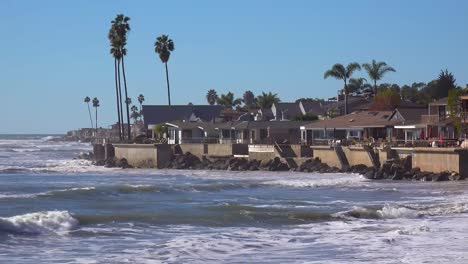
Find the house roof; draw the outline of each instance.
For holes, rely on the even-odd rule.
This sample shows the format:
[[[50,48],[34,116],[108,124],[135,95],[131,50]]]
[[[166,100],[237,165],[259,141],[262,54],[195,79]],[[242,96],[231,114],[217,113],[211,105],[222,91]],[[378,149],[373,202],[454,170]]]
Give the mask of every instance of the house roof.
[[[432,105],[447,105],[448,103],[448,97],[445,97],[430,103]]]
[[[427,108],[397,108],[395,111],[394,115],[398,112],[404,120],[403,121],[404,124],[414,124],[421,123],[421,116],[423,115],[427,115],[428,111]]]
[[[164,105],[143,105],[143,112],[145,124],[148,125],[160,124],[177,120],[185,120],[189,119],[192,114],[199,118],[203,121],[209,121],[219,116],[221,111],[224,107],[217,105],[174,105],[170,106]]]
[[[192,129],[197,128],[201,129],[205,131],[209,131],[223,129],[236,129],[240,130],[247,129],[279,129],[277,128],[286,129],[298,129],[302,126],[311,122],[309,121],[234,121],[217,123],[209,122],[182,122],[178,121],[176,122],[172,122],[166,123],[166,125],[183,129]]]
[[[272,106],[272,112],[274,108],[277,111],[274,114],[277,119],[282,119],[284,114],[284,119],[293,119],[293,118],[298,116],[302,116],[302,112],[298,103],[275,103],[273,108]]]
[[[256,111],[260,114],[261,114],[262,118],[262,120],[268,121],[269,120],[273,119],[274,117],[273,113],[271,109],[272,108],[263,108]]]
[[[323,106],[320,101],[304,100],[299,103],[303,105],[302,106],[306,114],[313,114],[319,116],[317,115],[322,115],[326,112],[325,111]]]
[[[348,99],[348,112],[352,112],[358,110],[367,110],[372,102],[370,100],[363,97],[357,97],[349,96]],[[338,109],[344,109],[345,103],[344,99],[341,101],[329,103],[325,105],[326,111],[333,108]]]
[[[353,128],[376,127],[384,127],[402,122],[399,120],[390,120],[392,115],[393,111],[356,111],[347,115],[337,117],[332,119],[324,120],[308,124],[304,126],[307,129],[317,129],[332,128],[340,129]]]

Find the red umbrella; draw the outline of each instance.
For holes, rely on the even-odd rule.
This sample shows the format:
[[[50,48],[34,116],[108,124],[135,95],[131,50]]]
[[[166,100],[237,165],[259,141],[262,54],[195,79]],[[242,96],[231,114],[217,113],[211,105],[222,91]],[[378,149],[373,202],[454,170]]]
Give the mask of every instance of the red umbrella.
[[[443,141],[442,133],[439,133],[439,142],[442,143]]]
[[[420,139],[423,140],[425,139],[425,134],[424,129],[421,129],[420,135]]]

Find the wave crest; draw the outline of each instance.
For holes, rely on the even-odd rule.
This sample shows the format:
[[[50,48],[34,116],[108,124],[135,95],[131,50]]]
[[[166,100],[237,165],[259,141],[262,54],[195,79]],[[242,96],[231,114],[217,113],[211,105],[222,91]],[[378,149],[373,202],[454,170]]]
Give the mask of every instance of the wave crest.
[[[31,213],[9,217],[0,217],[0,233],[33,234],[54,233],[67,232],[76,229],[79,223],[68,211],[46,211],[42,212]]]

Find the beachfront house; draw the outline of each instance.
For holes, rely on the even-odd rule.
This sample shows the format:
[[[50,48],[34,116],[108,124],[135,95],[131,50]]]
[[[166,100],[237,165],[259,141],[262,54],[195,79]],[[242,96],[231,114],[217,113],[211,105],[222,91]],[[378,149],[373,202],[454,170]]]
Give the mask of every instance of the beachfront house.
[[[215,123],[211,122],[170,122],[165,124],[168,128],[168,144],[198,143],[209,143],[230,144],[234,143],[241,144],[265,144],[284,143],[300,143],[300,127],[311,122],[287,121],[234,121],[230,122]]]
[[[394,111],[355,111],[350,114],[307,124],[300,127],[301,131],[301,141],[305,144],[314,144],[323,140],[327,141],[330,139],[353,139],[358,140],[366,138],[383,139],[389,137],[391,138],[393,126],[400,123],[397,115],[393,115]]]
[[[211,121],[219,117],[224,107],[217,105],[174,105],[170,106],[166,105],[143,105],[143,109],[144,123],[147,129],[153,131],[156,126],[162,124],[169,122],[177,121],[186,122],[204,122]]]
[[[449,135],[454,136],[453,124],[446,113],[447,109],[447,102],[446,98],[431,103],[425,108],[406,108],[396,109],[398,110],[396,114],[401,116],[403,120],[401,123],[395,126],[396,136],[397,140],[403,140],[406,142],[417,140],[424,140],[432,138],[437,138],[441,135]]]

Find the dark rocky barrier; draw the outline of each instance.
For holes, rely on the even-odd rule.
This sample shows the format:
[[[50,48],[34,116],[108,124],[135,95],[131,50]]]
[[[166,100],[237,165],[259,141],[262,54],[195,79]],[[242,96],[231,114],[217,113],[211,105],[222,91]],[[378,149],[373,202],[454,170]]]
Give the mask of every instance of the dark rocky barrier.
[[[456,181],[466,179],[457,173],[448,171],[438,173],[428,172],[424,172],[417,168],[411,168],[411,162],[410,158],[394,160],[388,160],[378,169],[361,164],[350,167],[344,171],[321,162],[320,158],[312,158],[305,161],[295,168],[291,168],[288,163],[277,157],[268,161],[250,160],[246,158],[230,157],[204,157],[201,159],[187,151],[185,154],[181,154],[173,155],[172,159],[162,168],[169,169],[208,170],[250,171],[288,171],[326,173],[355,173],[363,175],[366,178],[372,180],[399,180],[422,181]],[[132,168],[125,159],[109,158],[103,161],[94,162],[95,165],[111,168]],[[88,159],[93,154],[89,154],[79,158],[84,158]]]

